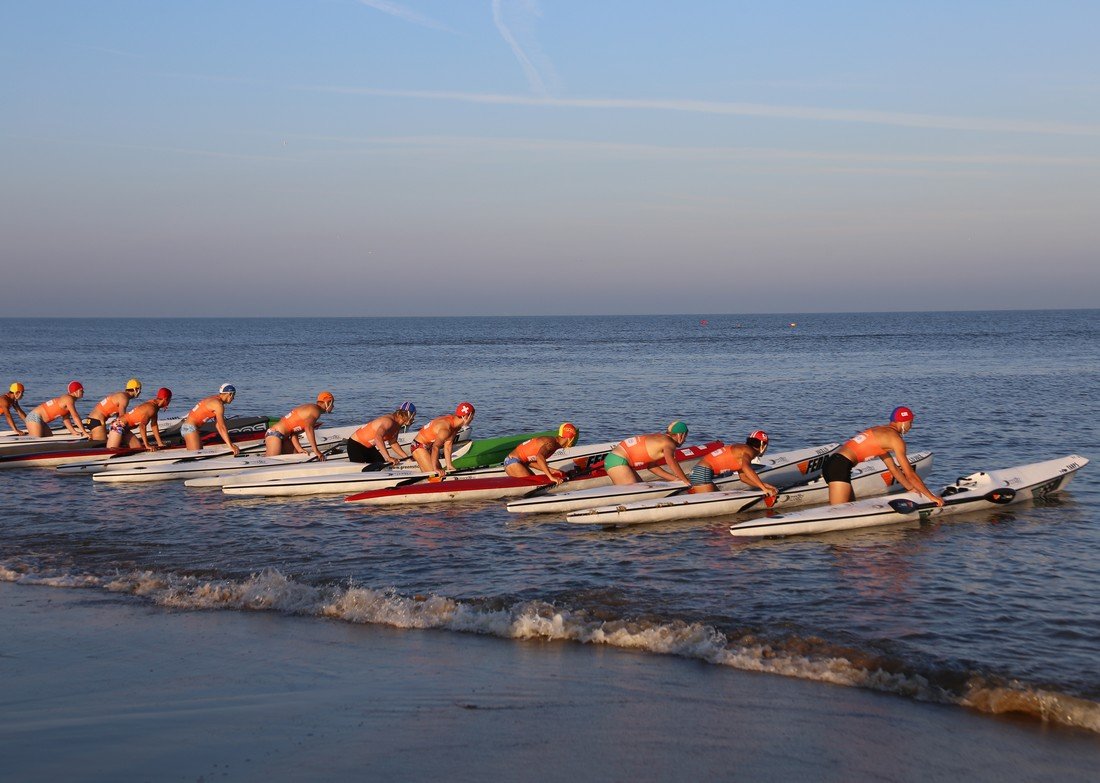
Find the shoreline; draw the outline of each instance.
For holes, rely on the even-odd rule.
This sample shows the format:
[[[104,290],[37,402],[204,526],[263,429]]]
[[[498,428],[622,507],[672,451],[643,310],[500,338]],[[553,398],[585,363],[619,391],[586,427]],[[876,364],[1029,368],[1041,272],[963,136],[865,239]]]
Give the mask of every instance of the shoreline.
[[[6,686],[0,699],[0,756],[13,779],[289,780],[308,776],[478,779],[488,776],[560,780],[605,776],[615,779],[672,780],[694,775],[764,779],[873,777],[888,780],[1046,778],[1089,780],[1100,763],[1100,741],[1089,732],[907,700],[895,696],[607,647],[558,642],[516,641],[439,631],[408,630],[262,612],[168,610],[132,597],[99,591],[0,583],[0,669]]]

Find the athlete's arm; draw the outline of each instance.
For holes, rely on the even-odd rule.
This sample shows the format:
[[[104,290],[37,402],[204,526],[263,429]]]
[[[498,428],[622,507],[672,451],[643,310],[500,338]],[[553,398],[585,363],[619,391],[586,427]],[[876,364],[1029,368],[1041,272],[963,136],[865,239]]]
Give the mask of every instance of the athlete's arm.
[[[215,428],[225,444],[229,447],[234,457],[239,455],[240,451],[238,446],[232,441],[229,435],[225,421],[224,412],[224,403],[218,400],[215,409]],[[293,438],[296,445],[297,439]]]
[[[945,502],[942,497],[938,496],[931,492],[920,477],[912,467],[904,452],[899,456],[899,467],[909,481],[909,490],[917,492],[932,500],[938,506],[943,506]]]
[[[371,442],[374,447],[383,457],[388,463],[392,464],[398,461],[398,458],[393,456],[383,436],[384,431],[384,427],[376,427],[374,436]]]
[[[155,439],[158,449],[163,449],[164,446],[159,428],[159,409],[153,412],[153,414],[149,421],[149,424]]]
[[[549,466],[545,455],[540,451],[536,456],[536,467],[556,484],[560,484],[564,481],[565,475],[562,471],[557,470]]]
[[[890,452],[883,456],[884,461],[893,476],[909,491],[918,493],[927,497],[939,506],[944,506],[944,500],[930,491],[918,475],[913,469],[908,460],[904,440],[898,435],[891,449],[894,459],[892,459]]]
[[[399,434],[395,434],[392,440],[384,442],[385,448],[382,454],[396,455],[393,462],[409,459],[411,455],[405,452],[398,441]]]
[[[763,481],[755,472],[748,461],[743,461],[741,469],[738,473],[740,480],[763,491],[769,496],[776,496],[778,492],[776,487]]]
[[[651,472],[669,481],[678,481],[688,485],[690,482],[676,458],[676,447],[671,441],[663,447],[662,455],[669,470],[664,469],[659,466],[650,467]]]
[[[76,436],[80,434],[74,427],[74,424],[69,422],[71,417],[72,422],[77,422],[80,420],[67,414],[66,414],[61,417],[61,422],[63,426],[71,435]],[[87,437],[86,433],[83,437]]]
[[[70,401],[66,401],[67,416],[63,415],[61,419],[62,423],[70,433],[76,435],[78,430],[84,438],[88,438],[89,434],[83,425],[74,403]]]
[[[305,428],[305,433],[309,443],[318,461],[325,461],[325,456],[321,453],[317,444],[315,432],[314,423],[308,423]]]
[[[146,451],[157,451],[149,443],[149,438],[146,437],[145,430],[149,425],[149,419],[146,419],[140,423],[134,429],[138,430],[138,440],[141,440],[142,448]]]
[[[4,410],[4,415],[9,425],[13,431],[17,435],[25,435],[26,433],[18,428],[13,417],[11,416],[10,408]]]
[[[440,451],[440,445],[438,441],[434,441],[430,449],[430,463],[435,471],[439,476],[443,476],[447,471],[441,466],[439,461]]]
[[[126,416],[129,411],[129,405],[132,400],[126,393],[120,391],[119,395],[122,401],[120,405],[120,409],[116,417],[121,420]]]
[[[452,459],[453,447],[455,439],[458,433],[456,430],[451,432],[451,433],[445,441],[443,447],[445,464],[449,472],[453,472],[457,469],[453,465]]]

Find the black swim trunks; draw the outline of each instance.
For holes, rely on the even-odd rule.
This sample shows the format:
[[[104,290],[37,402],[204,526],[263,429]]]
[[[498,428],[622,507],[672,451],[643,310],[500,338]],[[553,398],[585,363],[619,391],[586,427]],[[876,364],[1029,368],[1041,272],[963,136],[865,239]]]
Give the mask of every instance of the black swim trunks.
[[[386,460],[375,446],[365,446],[358,442],[352,439],[348,439],[346,445],[349,461],[354,463],[373,464],[386,462]]]
[[[855,466],[852,462],[840,453],[833,453],[827,457],[823,465],[822,472],[822,476],[827,483],[836,482],[842,482],[850,484],[852,470]]]

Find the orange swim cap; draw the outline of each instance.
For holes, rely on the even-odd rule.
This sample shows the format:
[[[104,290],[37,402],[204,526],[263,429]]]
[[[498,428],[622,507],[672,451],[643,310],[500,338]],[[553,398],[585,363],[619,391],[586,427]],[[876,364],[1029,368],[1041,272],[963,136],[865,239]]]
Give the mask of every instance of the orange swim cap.
[[[317,402],[320,403],[334,402],[334,397],[331,392],[323,391],[317,395]]]

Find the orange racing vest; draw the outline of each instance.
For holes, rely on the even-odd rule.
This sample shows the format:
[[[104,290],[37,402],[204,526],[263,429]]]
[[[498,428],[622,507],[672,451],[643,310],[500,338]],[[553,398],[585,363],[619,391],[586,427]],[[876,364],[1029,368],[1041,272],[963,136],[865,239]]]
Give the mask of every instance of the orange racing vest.
[[[730,447],[726,446],[709,453],[702,458],[701,462],[709,467],[717,474],[739,471],[742,469],[743,465],[742,459],[740,455],[732,451]]]
[[[441,441],[437,437],[434,429],[437,422],[446,421],[448,422],[452,430],[456,429],[461,419],[458,417],[450,415],[443,415],[432,420],[418,431],[415,439],[425,445],[430,446]]]
[[[294,409],[283,417],[281,421],[289,431],[289,434],[296,434],[305,431],[307,424],[306,419],[309,414],[299,412],[298,409]]]
[[[848,449],[857,459],[857,464],[872,458],[884,456],[888,450],[880,446],[873,430],[870,428],[861,432],[845,443],[843,448]]]
[[[393,425],[387,429],[380,424],[372,427],[373,421],[369,422],[358,429],[352,434],[352,439],[364,445],[371,446],[376,437],[381,439],[385,443],[393,443],[400,428],[400,424],[393,420]]]
[[[143,417],[142,408],[154,403],[146,402],[129,411],[122,419],[124,426],[132,428],[140,425]]]
[[[59,398],[54,398],[46,402],[39,406],[42,423],[48,423],[53,421],[67,412],[63,404],[61,403]]]
[[[104,422],[113,415],[118,415],[124,410],[124,406],[120,406],[112,400],[113,395],[102,399],[94,408],[88,418]]]
[[[186,416],[186,420],[193,425],[197,426],[207,421],[216,419],[217,413],[212,402],[217,397],[208,397],[197,403]]]
[[[650,436],[646,435],[640,435],[623,440],[619,445],[625,453],[625,457],[631,466],[635,468],[642,468],[654,461],[650,455],[646,446],[647,440]]]
[[[545,445],[546,437],[535,437],[527,440],[523,442],[513,450],[509,456],[514,457],[528,463],[532,463],[536,462],[540,452]]]

